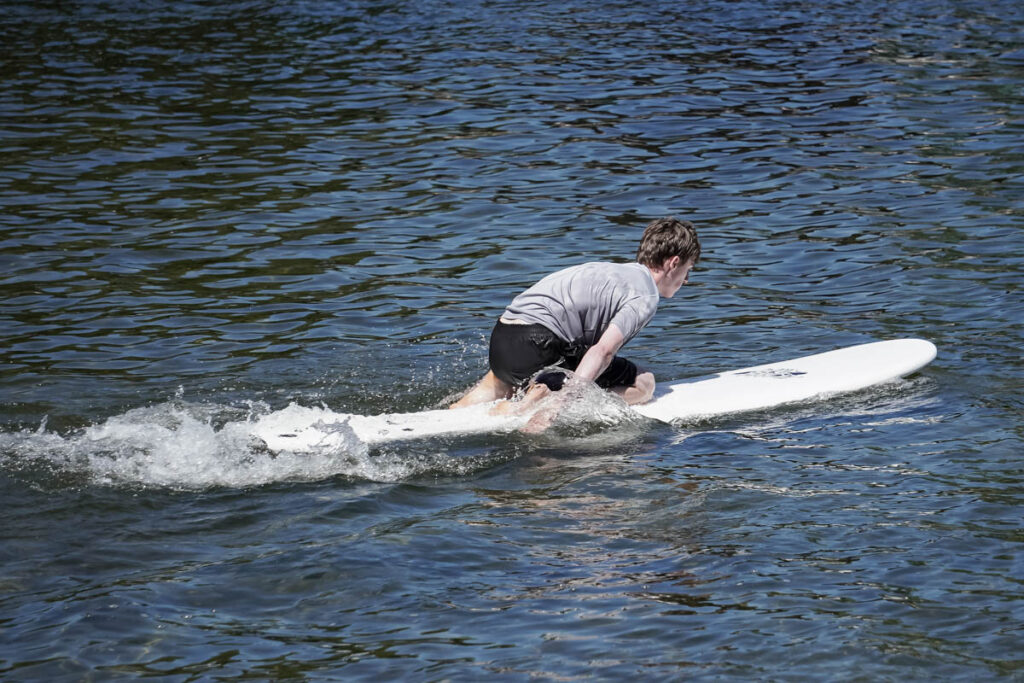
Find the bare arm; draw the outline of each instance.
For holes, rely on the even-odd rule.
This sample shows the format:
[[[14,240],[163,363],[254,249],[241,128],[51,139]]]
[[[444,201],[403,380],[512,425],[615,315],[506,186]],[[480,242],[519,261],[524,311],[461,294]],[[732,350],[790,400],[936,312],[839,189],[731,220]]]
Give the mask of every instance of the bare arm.
[[[624,336],[621,330],[614,324],[610,324],[597,342],[586,351],[576,370],[576,375],[592,382],[607,369],[615,354],[624,343]]]
[[[587,350],[575,371],[575,376],[591,383],[605,371],[610,364],[615,354],[624,342],[624,335],[616,325],[611,324],[597,342]],[[556,395],[529,420],[528,424],[524,427],[524,431],[534,433],[543,431],[548,428],[568,398],[567,392],[563,392]],[[548,391],[546,387],[542,387],[544,393]],[[649,395],[639,400],[646,400]]]
[[[610,364],[615,354],[625,341],[620,328],[612,324],[593,347],[588,350],[581,361],[575,374],[589,381],[594,381]],[[611,387],[611,391],[617,394],[630,405],[647,402],[652,398],[655,387],[654,375],[648,371],[643,371],[638,368],[638,372],[631,386]]]

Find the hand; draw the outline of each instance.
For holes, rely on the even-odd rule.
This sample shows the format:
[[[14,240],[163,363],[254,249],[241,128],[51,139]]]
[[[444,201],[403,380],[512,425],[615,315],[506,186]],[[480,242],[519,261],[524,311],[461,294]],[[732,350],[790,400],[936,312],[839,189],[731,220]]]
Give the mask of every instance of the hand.
[[[522,433],[533,434],[540,434],[547,430],[552,424],[557,413],[552,410],[540,410],[531,417],[521,429]]]

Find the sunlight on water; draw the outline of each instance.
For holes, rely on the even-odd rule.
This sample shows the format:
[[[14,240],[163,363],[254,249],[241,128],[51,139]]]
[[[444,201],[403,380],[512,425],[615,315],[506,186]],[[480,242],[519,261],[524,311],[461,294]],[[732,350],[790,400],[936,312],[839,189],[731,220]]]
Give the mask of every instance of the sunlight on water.
[[[752,2],[454,1],[0,1],[0,473],[0,678],[15,680],[506,680],[987,680],[1020,678],[1022,495],[1022,267],[1024,16],[1020,0]],[[923,337],[941,349],[936,361],[905,381],[848,396],[735,416],[660,424],[637,418],[602,392],[578,394],[549,426],[440,411],[487,370],[488,332],[511,297],[553,270],[591,260],[629,261],[644,223],[667,214],[694,220],[704,249],[691,281],[623,351],[667,382],[884,339]],[[306,449],[270,448],[265,438],[294,433],[311,436]]]

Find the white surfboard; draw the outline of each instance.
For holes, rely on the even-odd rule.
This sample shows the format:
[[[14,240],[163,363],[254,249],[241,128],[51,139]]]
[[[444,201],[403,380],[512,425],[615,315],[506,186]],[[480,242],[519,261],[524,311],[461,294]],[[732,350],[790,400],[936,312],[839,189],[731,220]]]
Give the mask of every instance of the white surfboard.
[[[481,404],[455,410],[442,409],[408,413],[397,413],[368,416],[354,414],[336,413],[325,408],[304,407],[294,403],[286,408],[262,417],[255,422],[252,433],[264,442],[267,448],[273,452],[290,451],[294,452],[321,451],[334,448],[348,450],[360,444],[373,445],[390,442],[450,435],[469,435],[477,433],[493,433],[513,431],[525,425],[529,416],[516,416],[490,415],[493,403]]]
[[[764,409],[856,391],[912,374],[932,361],[936,355],[936,347],[930,342],[918,339],[900,339],[863,344],[790,360],[734,370],[714,375],[659,384],[652,401],[632,408],[646,417],[665,422],[703,418]],[[389,442],[449,435],[508,432],[521,428],[530,416],[490,415],[493,404],[483,404],[455,410],[435,410],[367,416],[337,413],[324,408],[310,408],[294,405],[262,417],[253,425],[253,434],[264,442],[270,451],[321,451],[334,448],[350,448],[355,444],[374,445]]]
[[[664,421],[701,418],[758,410],[856,391],[912,374],[932,361],[936,355],[936,347],[929,341],[918,339],[899,339],[858,345],[790,360],[740,369],[709,376],[658,385],[652,402],[633,408],[648,417]]]

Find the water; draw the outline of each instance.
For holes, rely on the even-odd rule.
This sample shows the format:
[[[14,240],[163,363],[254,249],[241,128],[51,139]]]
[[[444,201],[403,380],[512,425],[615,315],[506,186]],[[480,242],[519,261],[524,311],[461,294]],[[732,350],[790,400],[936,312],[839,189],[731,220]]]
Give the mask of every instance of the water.
[[[0,2],[0,349],[0,515],[0,676],[11,680],[272,679],[292,680],[767,679],[1022,679],[1021,410],[1024,15],[1019,2],[623,3],[592,2],[85,2]],[[490,322],[513,295],[552,269],[592,259],[630,259],[643,223],[669,213],[696,221],[705,250],[699,270],[627,351],[668,380],[880,339],[925,336],[940,347],[937,362],[909,380],[839,400],[699,423],[641,429],[628,421],[531,437],[436,439],[303,457],[261,453],[246,437],[254,419],[292,404],[362,414],[440,407],[483,373]]]

